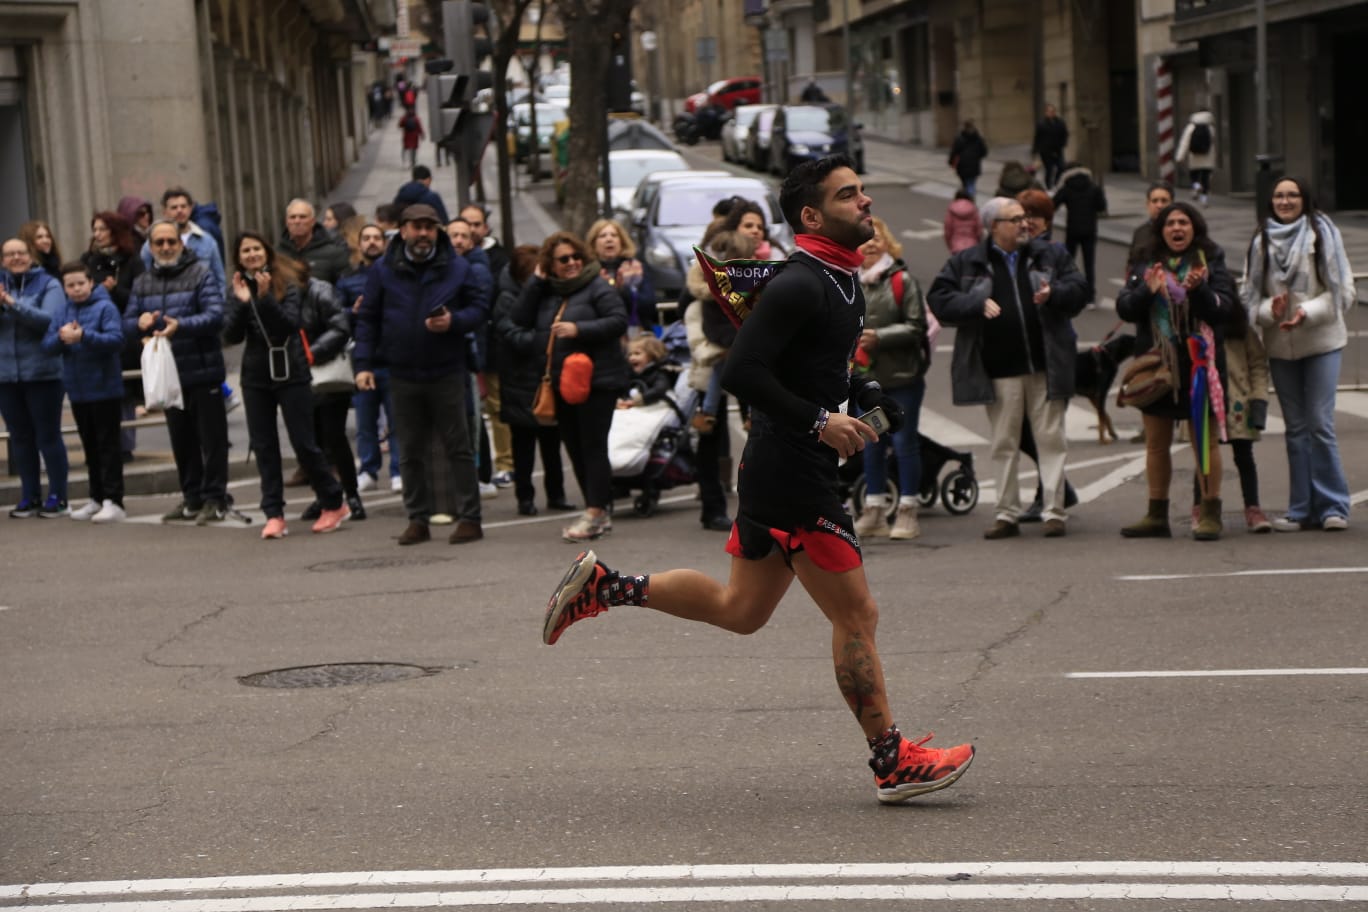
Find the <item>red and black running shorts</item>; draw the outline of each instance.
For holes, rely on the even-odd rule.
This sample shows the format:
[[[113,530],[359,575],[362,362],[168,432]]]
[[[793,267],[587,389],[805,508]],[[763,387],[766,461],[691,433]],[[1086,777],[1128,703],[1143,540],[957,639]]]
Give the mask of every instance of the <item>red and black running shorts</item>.
[[[804,551],[817,567],[827,572],[840,573],[862,566],[862,553],[849,515],[838,503],[833,509],[814,512],[809,520],[786,524],[782,527],[756,520],[743,513],[738,513],[726,546],[727,553],[743,559],[758,560],[765,558],[777,547],[783,553],[786,564],[792,568],[792,555]]]

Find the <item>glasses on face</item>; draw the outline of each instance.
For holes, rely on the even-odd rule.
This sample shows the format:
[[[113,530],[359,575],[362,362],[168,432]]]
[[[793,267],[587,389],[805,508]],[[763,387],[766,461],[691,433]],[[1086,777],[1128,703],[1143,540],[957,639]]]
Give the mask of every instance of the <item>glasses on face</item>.
[[[1024,224],[1027,220],[1028,217],[1024,215],[1007,218],[996,218],[994,223],[1003,222],[1010,222],[1017,225]]]
[[[1298,192],[1282,192],[1273,194],[1273,201],[1290,201],[1302,199],[1302,194]]]
[[[573,262],[582,262],[583,260],[582,256],[578,254],[568,254],[560,256],[554,258],[556,262],[563,265]]]
[[[175,239],[154,239],[149,242],[152,247],[173,247],[179,244],[179,241]]]
[[[11,259],[21,257],[27,255],[27,251],[21,250],[15,250],[11,251],[0,253],[0,258],[7,259]]]

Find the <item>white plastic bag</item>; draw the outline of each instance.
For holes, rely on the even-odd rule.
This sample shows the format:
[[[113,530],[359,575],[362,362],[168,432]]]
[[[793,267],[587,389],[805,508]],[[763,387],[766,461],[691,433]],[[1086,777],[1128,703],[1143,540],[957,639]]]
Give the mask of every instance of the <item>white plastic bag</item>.
[[[161,336],[154,336],[143,347],[141,355],[141,368],[146,408],[150,411],[171,408],[184,409],[184,404],[181,386],[169,339]]]

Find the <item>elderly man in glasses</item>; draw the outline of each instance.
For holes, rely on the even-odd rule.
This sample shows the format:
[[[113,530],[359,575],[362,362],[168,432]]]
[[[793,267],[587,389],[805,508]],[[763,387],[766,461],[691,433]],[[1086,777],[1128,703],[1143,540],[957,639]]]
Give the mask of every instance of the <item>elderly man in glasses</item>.
[[[194,522],[200,526],[225,520],[231,508],[227,493],[228,471],[228,436],[226,411],[221,388],[226,374],[220,335],[224,316],[224,286],[207,261],[184,243],[181,226],[170,218],[152,224],[148,240],[153,267],[136,278],[123,317],[125,337],[161,337],[170,342],[182,389],[184,407],[166,409],[166,419],[182,492],[182,503],[162,517],[164,522]]]
[[[430,519],[437,512],[447,512],[457,519],[448,541],[455,545],[482,539],[480,495],[473,446],[474,432],[467,409],[467,385],[471,369],[465,335],[487,322],[490,306],[488,287],[478,279],[469,262],[454,249],[435,209],[422,203],[408,206],[401,215],[399,233],[368,272],[364,293],[357,312],[354,359],[357,387],[363,391],[375,389],[375,370],[388,366],[395,423],[401,454],[400,469],[404,504],[410,522],[399,538],[399,545],[413,545],[430,540]],[[452,504],[436,505],[428,464],[434,439],[439,439],[453,479]]]
[[[991,449],[997,476],[998,498],[994,524],[984,533],[991,540],[1018,536],[1021,505],[1017,473],[1023,416],[1028,417],[1037,443],[1044,506],[1044,536],[1061,537],[1066,531],[1064,471],[1066,451],[1064,416],[1074,389],[1076,346],[1071,321],[1089,300],[1088,284],[1064,250],[1040,239],[1032,240],[1021,203],[1001,196],[986,203],[981,213],[987,234],[983,241],[950,257],[927,294],[929,306],[943,324],[957,327],[951,369],[953,400],[958,405],[986,404],[992,431]]]

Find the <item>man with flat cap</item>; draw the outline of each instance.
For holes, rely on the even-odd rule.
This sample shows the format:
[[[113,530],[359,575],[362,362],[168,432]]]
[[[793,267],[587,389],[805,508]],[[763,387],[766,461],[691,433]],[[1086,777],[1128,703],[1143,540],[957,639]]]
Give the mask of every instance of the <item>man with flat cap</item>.
[[[435,209],[425,204],[412,204],[402,211],[398,235],[390,241],[383,257],[371,268],[357,315],[354,358],[358,389],[374,389],[374,368],[389,367],[404,501],[410,523],[398,539],[401,546],[430,540],[429,518],[437,511],[428,463],[434,433],[439,436],[454,482],[454,504],[441,506],[457,520],[448,542],[459,545],[482,538],[480,497],[472,443],[476,430],[468,424],[466,384],[473,366],[467,365],[465,335],[488,320],[489,302],[486,289],[475,278],[465,258],[455,253]]]

